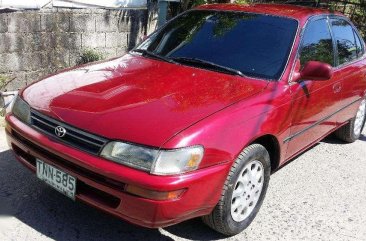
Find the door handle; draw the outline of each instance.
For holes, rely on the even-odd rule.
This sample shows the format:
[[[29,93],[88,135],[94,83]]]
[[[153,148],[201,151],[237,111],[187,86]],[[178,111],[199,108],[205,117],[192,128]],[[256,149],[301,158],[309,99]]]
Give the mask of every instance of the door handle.
[[[338,84],[334,84],[333,87],[333,92],[335,93],[339,93],[342,89],[342,87],[340,83],[336,83]]]

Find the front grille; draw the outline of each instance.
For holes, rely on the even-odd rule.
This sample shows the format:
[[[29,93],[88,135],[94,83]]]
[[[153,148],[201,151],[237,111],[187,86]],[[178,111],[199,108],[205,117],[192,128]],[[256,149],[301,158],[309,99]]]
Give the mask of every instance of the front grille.
[[[106,143],[107,139],[81,130],[64,123],[51,118],[40,113],[36,111],[32,110],[31,115],[32,126],[38,130],[46,134],[55,138],[61,142],[76,148],[87,152],[91,154],[98,155],[103,147]],[[66,134],[62,137],[58,137],[55,132],[55,128],[59,126],[63,127],[66,131]]]

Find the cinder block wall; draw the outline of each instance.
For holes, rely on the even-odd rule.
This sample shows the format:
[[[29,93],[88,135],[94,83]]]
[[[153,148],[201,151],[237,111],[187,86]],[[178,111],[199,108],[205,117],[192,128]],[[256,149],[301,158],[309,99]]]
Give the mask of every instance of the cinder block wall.
[[[16,90],[46,75],[67,67],[74,66],[82,51],[88,49],[94,49],[106,58],[122,55],[139,41],[140,37],[152,31],[155,27],[153,15],[155,9],[149,10],[121,10],[85,9],[52,9],[47,10],[14,12],[10,13],[0,13],[0,84],[1,90]],[[12,79],[7,85],[2,85]]]

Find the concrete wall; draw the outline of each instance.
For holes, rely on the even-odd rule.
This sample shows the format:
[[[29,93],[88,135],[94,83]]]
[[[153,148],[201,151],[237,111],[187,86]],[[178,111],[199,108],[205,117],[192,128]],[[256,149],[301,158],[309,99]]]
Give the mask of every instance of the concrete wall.
[[[40,77],[70,66],[74,66],[81,53],[87,49],[94,49],[106,58],[122,55],[139,41],[140,37],[155,29],[154,14],[157,8],[153,7],[148,10],[137,10],[69,9],[53,9],[37,11],[29,11],[6,13],[0,13],[0,84],[1,90],[14,90],[22,87],[36,80]],[[13,80],[5,86],[3,85],[10,80]]]

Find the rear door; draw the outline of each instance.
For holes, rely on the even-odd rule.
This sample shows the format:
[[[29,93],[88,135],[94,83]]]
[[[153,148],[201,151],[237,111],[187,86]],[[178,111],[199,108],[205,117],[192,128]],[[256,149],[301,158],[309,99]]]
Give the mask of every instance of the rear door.
[[[292,110],[292,120],[291,135],[284,141],[288,143],[288,148],[287,157],[291,157],[306,147],[312,144],[319,139],[335,128],[337,120],[334,115],[339,107],[339,102],[341,98],[341,81],[336,75],[329,80],[323,81],[302,80],[300,83],[295,83],[290,87],[293,95]],[[299,57],[297,71],[300,71],[308,61],[319,61],[327,63],[333,66],[336,66],[335,57],[334,46],[327,17],[318,17],[309,20],[303,33],[302,41],[299,52]]]
[[[339,124],[344,123],[354,117],[359,105],[359,101],[363,94],[363,90],[365,89],[366,79],[366,68],[364,58],[365,60],[365,48],[364,43],[358,32],[348,20],[342,17],[332,17],[330,22],[331,28],[336,44],[336,67],[334,73],[335,77],[341,79],[342,97],[340,101],[341,106],[339,111],[337,114],[337,120]]]

